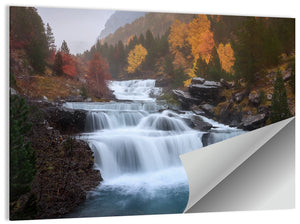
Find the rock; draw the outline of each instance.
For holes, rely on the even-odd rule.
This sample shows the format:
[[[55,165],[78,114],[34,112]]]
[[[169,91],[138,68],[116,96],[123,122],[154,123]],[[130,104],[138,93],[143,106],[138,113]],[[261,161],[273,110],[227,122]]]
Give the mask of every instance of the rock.
[[[268,94],[267,95],[267,100],[271,101],[272,99],[273,98],[271,93],[270,93]],[[273,90],[273,89],[272,88],[272,90]]]
[[[13,95],[17,95],[18,94],[16,90],[12,88],[10,88],[10,94]]]
[[[227,82],[227,81],[222,78],[220,80],[221,85],[227,89],[229,89],[233,87],[233,85],[232,84]]]
[[[65,101],[68,102],[83,102],[84,100],[84,98],[83,97],[78,95],[79,96],[69,96],[65,98]]]
[[[45,96],[43,96],[43,100],[48,101],[48,98]]]
[[[254,106],[258,106],[260,103],[260,98],[258,93],[254,91],[253,91],[249,94],[248,98],[250,103],[254,105]]]
[[[208,122],[204,122],[201,118],[197,116],[193,116],[193,120],[192,120],[195,126],[194,128],[199,130],[202,131],[206,131],[210,130],[213,126],[209,123]]]
[[[204,78],[196,77],[191,80],[191,84],[204,84],[205,80]]]
[[[190,109],[192,109],[192,113],[193,112],[197,115],[205,115],[205,112],[201,109],[198,107],[195,106]]]
[[[239,103],[248,95],[249,91],[247,90],[243,90],[243,91],[236,93],[233,95],[233,98],[235,102]]]
[[[271,106],[259,106],[257,109],[257,113],[260,114],[265,114],[268,118],[270,116],[271,112]]]
[[[189,92],[185,92],[181,90],[173,90],[172,92],[181,103],[183,109],[188,109],[194,104],[199,104],[201,102],[200,100],[195,98],[191,96]]]
[[[267,119],[267,118],[266,114],[260,114],[253,116],[254,115],[250,115],[242,119],[242,121],[239,125],[238,127],[248,131],[250,131],[264,126]]]
[[[290,72],[288,73],[287,74],[283,76],[283,80],[284,82],[290,80],[291,78],[291,73]]]
[[[210,104],[205,104],[200,106],[202,110],[207,114],[205,115],[212,116],[214,115],[214,106]]]
[[[188,86],[190,95],[194,98],[196,98],[202,101],[203,102],[207,102],[212,104],[216,104],[224,99],[220,96],[220,92],[222,88],[221,84],[218,82],[210,81],[206,81],[202,84],[191,84],[189,87]]]
[[[83,132],[85,128],[85,124],[87,113],[85,110],[78,110],[68,109],[60,107],[50,107],[45,110],[47,117],[48,120],[51,126],[53,126],[57,129],[61,131],[63,133],[69,134],[74,133],[78,133]]]
[[[203,147],[207,146],[209,142],[208,142],[210,135],[210,133],[205,133],[202,135],[202,139]]]

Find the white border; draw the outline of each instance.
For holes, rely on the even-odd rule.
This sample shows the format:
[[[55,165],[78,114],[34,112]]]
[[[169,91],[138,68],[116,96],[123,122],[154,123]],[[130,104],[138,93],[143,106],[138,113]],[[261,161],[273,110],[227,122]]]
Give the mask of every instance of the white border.
[[[8,165],[7,159],[8,157],[8,102],[7,98],[8,88],[7,50],[8,36],[7,30],[8,5],[41,6],[78,8],[109,9],[145,11],[174,12],[214,14],[231,15],[270,16],[299,18],[299,6],[296,0],[274,0],[270,1],[256,0],[247,1],[239,0],[208,0],[204,1],[198,0],[149,0],[145,1],[137,0],[102,0],[98,1],[88,0],[75,0],[71,1],[57,0],[46,1],[34,0],[1,0],[1,28],[2,32],[0,44],[1,54],[1,91],[0,95],[1,99],[1,115],[2,127],[0,132],[2,147],[1,146],[2,158],[1,164],[3,164],[1,171],[2,182],[1,187],[1,199],[4,199],[1,204],[1,217],[3,221],[7,221],[8,203],[7,195]],[[292,210],[268,211],[246,212],[205,213],[197,214],[169,215],[133,216],[121,217],[68,219],[33,221],[37,223],[45,222],[52,223],[78,223],[82,222],[97,223],[146,223],[239,223],[275,223],[296,223],[296,217],[300,215],[300,210],[297,208]],[[297,161],[296,164],[296,173],[299,174],[299,153],[296,152]],[[296,189],[299,188],[299,179],[296,175]],[[299,197],[296,196],[296,206],[299,205]],[[298,119],[296,119],[296,127],[298,127]],[[299,144],[296,140],[296,149]],[[295,134],[297,138],[298,130]],[[21,221],[20,223],[29,223]],[[298,80],[296,85],[299,86]]]

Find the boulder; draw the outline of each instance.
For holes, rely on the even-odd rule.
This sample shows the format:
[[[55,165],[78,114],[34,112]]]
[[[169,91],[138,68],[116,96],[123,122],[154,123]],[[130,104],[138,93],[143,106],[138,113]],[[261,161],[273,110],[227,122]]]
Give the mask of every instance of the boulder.
[[[249,102],[255,106],[258,106],[260,103],[260,98],[258,93],[254,91],[252,91],[248,96]]]
[[[202,84],[206,81],[205,80],[204,78],[196,77],[191,80],[191,84]]]
[[[197,116],[193,116],[192,118],[182,118],[183,121],[191,128],[199,130],[205,132],[211,129],[213,126],[209,123],[202,120],[201,117]]]
[[[263,127],[264,126],[267,119],[267,115],[265,114],[260,114],[253,116],[254,115],[250,115],[242,119],[242,121],[239,125],[238,127],[243,129],[249,131],[259,128]]]
[[[191,83],[191,84],[189,87],[188,86],[190,95],[194,98],[196,98],[204,102],[207,102],[212,104],[216,104],[224,99],[220,96],[221,89],[223,88],[220,82],[210,81],[206,81],[202,84],[195,84]]]
[[[271,101],[272,99],[272,94],[267,94],[267,100]]]
[[[288,73],[283,76],[283,80],[284,82],[290,80],[291,78],[291,73],[290,72]]]
[[[233,87],[233,85],[232,84],[227,82],[227,81],[222,78],[220,80],[221,85],[227,89],[229,89]]]
[[[235,102],[240,103],[249,93],[249,91],[247,90],[243,90],[243,91],[233,94],[233,98]]]
[[[193,120],[194,125],[196,126],[193,128],[201,131],[205,131],[205,132],[209,130],[213,127],[212,124],[209,123],[204,121],[199,117],[198,116],[194,116],[192,122]]]
[[[214,106],[210,104],[206,103],[208,104],[204,104],[199,107],[204,111],[206,115],[211,116],[215,115],[214,114]]]
[[[185,92],[181,90],[173,90],[172,92],[181,103],[183,109],[188,109],[194,104],[198,104],[202,102],[200,100],[195,98],[191,96],[189,92]]]
[[[78,110],[68,109],[60,107],[50,107],[45,110],[48,122],[57,129],[63,133],[69,134],[76,133],[84,132],[87,113],[87,111],[83,110]]]

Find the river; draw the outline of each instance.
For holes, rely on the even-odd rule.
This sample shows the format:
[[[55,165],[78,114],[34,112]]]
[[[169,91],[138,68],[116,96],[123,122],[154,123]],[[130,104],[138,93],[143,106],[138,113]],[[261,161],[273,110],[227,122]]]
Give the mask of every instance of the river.
[[[64,107],[75,109],[83,109],[89,112],[86,121],[86,131],[78,137],[88,142],[94,153],[95,159],[95,169],[99,169],[104,180],[97,188],[87,193],[87,200],[65,217],[89,217],[110,216],[129,215],[182,213],[187,203],[189,192],[188,182],[184,168],[180,162],[179,155],[203,147],[202,136],[206,133],[192,129],[185,124],[184,119],[197,116],[190,111],[181,111],[177,113],[167,109],[166,102],[155,100],[162,92],[161,88],[155,87],[155,80],[110,81],[109,87],[114,93],[119,102],[95,103],[65,103]],[[208,145],[243,133],[243,131],[216,122],[203,116],[198,116],[203,120],[214,125],[207,138]]]

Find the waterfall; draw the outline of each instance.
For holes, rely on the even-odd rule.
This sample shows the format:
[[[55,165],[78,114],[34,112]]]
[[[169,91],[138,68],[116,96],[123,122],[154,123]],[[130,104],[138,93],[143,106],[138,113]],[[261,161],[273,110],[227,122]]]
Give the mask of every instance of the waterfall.
[[[155,97],[160,95],[162,91],[162,89],[157,87],[155,87],[155,80],[151,79],[146,79],[148,80],[139,80],[117,81],[110,81],[108,84],[109,88],[113,91],[117,99],[122,100],[136,100],[151,101],[155,101]]]
[[[155,87],[155,80],[109,81],[109,87],[121,102],[91,103],[80,102],[64,103],[65,108],[87,110],[85,133],[79,137],[88,142],[94,153],[94,160],[95,168],[99,169],[104,180],[98,188],[88,194],[89,200],[70,217],[142,214],[173,213],[182,212],[188,199],[188,181],[183,167],[178,155],[203,147],[202,140],[205,134],[207,145],[241,133],[238,129],[229,127],[204,117],[198,116],[204,121],[212,124],[214,128],[208,133],[191,129],[184,121],[198,115],[188,111],[182,111],[178,113],[168,110],[166,105],[156,101],[155,97],[161,94],[161,88]]]

